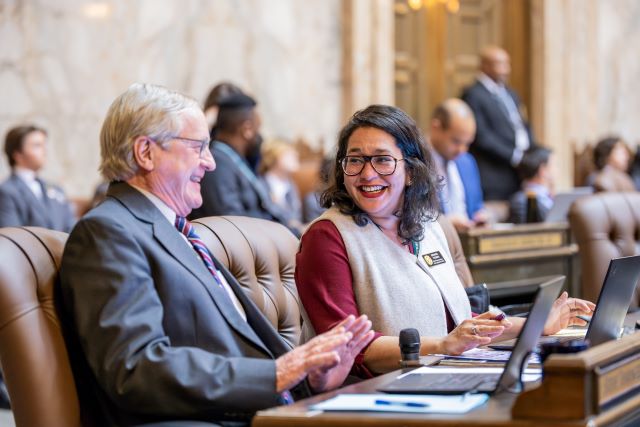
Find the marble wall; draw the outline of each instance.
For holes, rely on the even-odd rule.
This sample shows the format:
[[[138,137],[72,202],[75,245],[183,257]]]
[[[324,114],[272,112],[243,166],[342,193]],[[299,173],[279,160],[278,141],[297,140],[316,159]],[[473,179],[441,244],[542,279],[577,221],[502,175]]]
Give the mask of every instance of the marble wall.
[[[61,184],[72,197],[89,197],[99,179],[97,168],[99,156],[98,135],[105,112],[113,99],[135,80],[156,83],[184,92],[202,102],[211,86],[221,80],[233,81],[255,96],[260,104],[265,136],[302,137],[316,145],[331,145],[344,119],[342,105],[341,0],[94,0],[0,0],[0,133],[3,139],[8,127],[26,121],[32,121],[50,130],[49,162],[42,176]],[[4,158],[0,163],[0,179],[4,179],[10,171]]]

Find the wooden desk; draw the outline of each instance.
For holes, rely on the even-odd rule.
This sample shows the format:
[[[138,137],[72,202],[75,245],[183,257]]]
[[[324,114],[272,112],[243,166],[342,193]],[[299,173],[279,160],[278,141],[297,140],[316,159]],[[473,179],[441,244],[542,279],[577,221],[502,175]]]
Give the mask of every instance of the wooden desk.
[[[308,406],[335,396],[338,392],[334,391],[303,400],[292,405],[280,407],[258,412],[252,423],[252,427],[303,426],[337,426],[350,427],[355,425],[378,426],[468,426],[479,427],[502,426],[532,427],[542,425],[555,425],[538,419],[512,419],[511,408],[517,396],[513,394],[506,394],[492,398],[484,405],[463,415],[423,414],[356,412],[330,412],[308,411]],[[598,416],[583,420],[562,421],[555,424],[561,426],[587,426],[592,427],[610,425],[622,418],[634,420],[640,425],[640,395]],[[392,380],[403,371],[399,370],[364,382],[343,388],[339,393],[374,393],[378,387]]]
[[[513,426],[530,427],[542,425],[573,426],[598,426],[621,425],[629,426],[640,425],[640,393],[619,403],[600,414],[583,419],[577,419],[565,421],[537,419],[514,418],[511,414],[512,408],[518,396],[514,394],[507,394],[491,397],[486,404],[464,415],[383,413],[363,412],[331,412],[309,411],[309,406],[332,397],[340,393],[375,393],[377,389],[407,370],[400,370],[331,392],[300,401],[290,406],[284,406],[258,412],[252,423],[253,427],[298,426],[339,426],[350,427],[354,425],[381,426],[472,426],[476,427],[503,426]],[[640,312],[627,317],[626,324],[631,326],[640,316]],[[545,408],[541,407],[539,411],[544,414]]]
[[[459,234],[472,275],[477,283],[485,282],[488,286],[493,304],[500,305],[525,302],[530,302],[538,285],[550,277],[561,274],[567,276],[566,286],[573,296],[578,296],[577,275],[574,259],[578,251],[577,245],[571,242],[570,231],[567,223],[538,223],[518,225],[508,224],[497,225],[491,228],[475,228]]]

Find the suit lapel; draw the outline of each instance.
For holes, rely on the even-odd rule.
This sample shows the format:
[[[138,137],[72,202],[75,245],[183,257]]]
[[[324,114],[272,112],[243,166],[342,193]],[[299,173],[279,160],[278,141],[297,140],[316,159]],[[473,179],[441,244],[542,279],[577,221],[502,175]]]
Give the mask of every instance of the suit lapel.
[[[112,183],[106,195],[118,198],[139,220],[152,224],[154,239],[175,259],[201,283],[230,326],[250,342],[267,353],[271,354],[256,334],[240,315],[235,308],[224,290],[218,286],[202,261],[197,254],[181,236],[179,232],[173,227],[153,204],[143,195],[126,183]],[[238,295],[237,287],[233,290]]]
[[[47,207],[45,190],[43,187],[43,196],[42,201],[38,199],[30,188],[17,176],[13,175],[12,178],[19,189],[19,192],[24,195],[24,199],[27,205],[34,224],[41,224],[48,228],[53,228],[51,220],[49,216],[52,214]]]

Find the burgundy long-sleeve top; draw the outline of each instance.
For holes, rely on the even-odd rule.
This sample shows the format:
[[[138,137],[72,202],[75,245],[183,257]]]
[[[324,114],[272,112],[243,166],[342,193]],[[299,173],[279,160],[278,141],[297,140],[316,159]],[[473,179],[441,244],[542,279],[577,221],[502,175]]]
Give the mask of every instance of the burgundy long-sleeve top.
[[[317,334],[323,333],[330,329],[349,315],[360,316],[352,284],[352,274],[345,245],[339,232],[333,223],[327,220],[322,220],[315,223],[306,231],[301,240],[300,250],[296,256],[295,280],[301,301]],[[369,378],[375,375],[364,364],[364,355],[367,345],[356,358],[351,373],[362,378]],[[447,328],[450,332],[455,326],[452,318],[447,308]],[[375,330],[375,334],[372,342],[383,335]]]

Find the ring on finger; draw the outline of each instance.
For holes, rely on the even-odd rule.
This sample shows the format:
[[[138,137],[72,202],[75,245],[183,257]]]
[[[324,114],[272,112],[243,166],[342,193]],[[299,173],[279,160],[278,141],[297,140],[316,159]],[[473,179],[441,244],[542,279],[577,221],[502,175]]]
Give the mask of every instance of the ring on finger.
[[[478,335],[478,331],[476,325],[473,325],[471,328],[471,334],[476,335]]]

